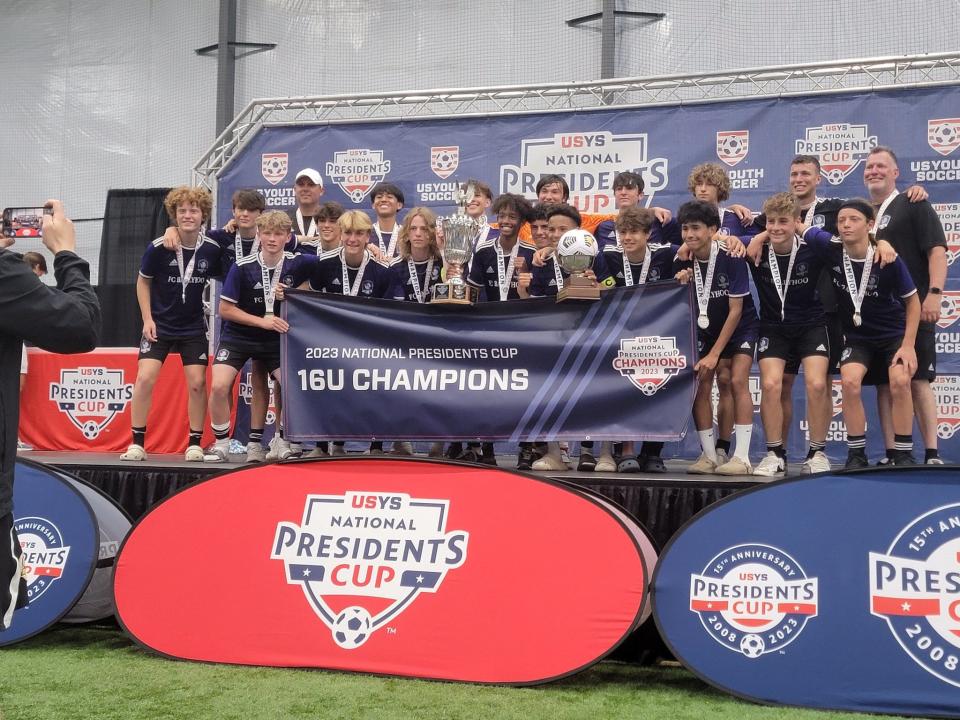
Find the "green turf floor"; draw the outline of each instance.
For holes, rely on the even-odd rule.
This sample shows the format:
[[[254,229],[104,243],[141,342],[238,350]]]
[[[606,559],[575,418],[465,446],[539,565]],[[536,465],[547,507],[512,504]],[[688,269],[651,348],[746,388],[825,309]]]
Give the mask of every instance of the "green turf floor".
[[[643,667],[607,662],[565,680],[533,688],[508,688],[410,680],[321,671],[304,671],[208,665],[167,660],[141,650],[114,627],[60,627],[0,651],[0,717],[4,720],[117,719],[151,718],[174,719],[373,718],[377,720],[443,718],[476,718],[537,720],[624,718],[737,720],[863,718],[870,716],[757,706],[709,688],[687,671],[674,667]]]

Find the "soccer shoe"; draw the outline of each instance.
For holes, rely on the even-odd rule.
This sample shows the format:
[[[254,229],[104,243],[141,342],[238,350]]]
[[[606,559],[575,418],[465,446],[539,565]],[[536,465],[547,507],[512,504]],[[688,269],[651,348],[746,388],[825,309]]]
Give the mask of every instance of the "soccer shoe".
[[[289,457],[297,458],[301,457],[303,453],[303,449],[301,443],[294,443],[289,443],[291,453]]]
[[[717,466],[725,464],[730,458],[728,452],[722,449],[716,449],[717,461]]]
[[[461,462],[475,463],[479,463],[479,455],[475,450],[468,446],[467,448],[462,451],[456,459]]]
[[[275,447],[276,455],[276,459],[283,461],[295,457],[291,444],[285,438],[276,438]]]
[[[279,439],[279,435],[274,435],[269,442],[267,451],[265,455],[265,461],[272,461],[277,460],[277,453],[276,444]]]
[[[926,460],[924,464],[927,465],[945,465],[944,461],[938,456],[936,456]]]
[[[577,466],[577,471],[582,472],[592,472],[595,470],[597,463],[591,451],[581,449],[579,460]]]
[[[328,457],[328,453],[318,444],[317,446],[313,448],[310,452],[306,453],[305,457],[310,458],[315,458]]]
[[[232,455],[243,455],[246,451],[246,447],[238,440],[234,438],[230,440],[229,446],[228,453]]]
[[[642,466],[638,458],[628,457],[623,457],[617,465],[617,473],[627,474],[640,473]]]
[[[443,442],[434,442],[431,446],[427,456],[430,458],[443,458]]]
[[[597,461],[595,468],[595,472],[612,473],[617,471],[617,463],[609,452],[605,453],[602,453]]]
[[[736,475],[751,475],[753,471],[752,465],[735,455],[726,462],[717,466],[715,470],[716,474],[731,476]]]
[[[661,457],[657,455],[652,456],[638,456],[638,462],[641,472],[662,474],[667,472],[667,469]]]
[[[517,459],[517,470],[531,470],[534,462],[534,454],[532,448],[525,447],[520,450]]]
[[[263,447],[260,443],[251,442],[246,445],[246,454],[245,463],[253,463],[264,462],[266,454]]]
[[[204,454],[203,461],[209,463],[220,463],[228,461],[228,455],[229,445],[214,443]]]
[[[334,444],[330,453],[331,457],[343,457],[347,455],[344,445]]]
[[[366,454],[374,456],[378,456],[384,454],[382,443],[371,443],[368,449]]]
[[[785,461],[774,452],[768,450],[767,454],[753,471],[754,475],[769,477],[781,477],[785,475],[786,465]]]
[[[823,451],[817,450],[812,457],[808,459],[803,463],[802,472],[807,473],[830,472],[831,468],[829,460]]]
[[[17,452],[24,451],[33,451],[34,447],[18,439],[17,444]]]
[[[414,455],[412,444],[410,441],[395,441],[390,454],[397,456],[404,456],[408,457]]]
[[[184,456],[184,460],[188,462],[203,462],[205,458],[205,454],[203,448],[199,445],[190,445],[186,450]]]
[[[869,467],[869,462],[864,454],[849,450],[847,459],[844,468],[846,470],[860,469]]]
[[[147,455],[144,448],[137,444],[130,444],[127,449],[120,457],[120,461],[143,461],[147,459]]]
[[[451,442],[448,446],[445,455],[449,459],[458,459],[463,452],[463,444],[459,442]]]
[[[495,455],[491,453],[481,453],[477,460],[480,464],[489,465],[487,466],[497,467],[497,461]]]
[[[713,474],[718,464],[703,452],[698,459],[686,469],[687,474]]]
[[[911,454],[907,452],[898,451],[892,461],[893,466],[910,466],[918,464]]]
[[[565,471],[569,469],[568,465],[562,460],[562,455],[560,450],[555,447],[549,450],[546,454],[532,464],[533,471]]]

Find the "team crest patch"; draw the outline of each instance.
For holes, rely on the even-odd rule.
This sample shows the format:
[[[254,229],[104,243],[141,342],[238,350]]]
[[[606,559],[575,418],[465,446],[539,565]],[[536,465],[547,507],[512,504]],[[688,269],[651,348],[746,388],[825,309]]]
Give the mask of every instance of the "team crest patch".
[[[21,546],[23,567],[22,574],[26,582],[28,603],[34,602],[61,577],[66,567],[71,547],[65,543],[61,532],[51,521],[41,517],[26,517],[15,520],[14,527]]]
[[[763,336],[760,340],[758,347],[758,351],[761,353],[765,352],[769,346],[769,338]]]
[[[325,163],[326,174],[344,193],[353,203],[358,204],[365,198],[376,184],[384,180],[391,170],[391,160],[385,160],[383,151],[364,148],[356,148],[334,153],[334,159]]]
[[[204,259],[200,259],[197,264],[197,269],[200,274],[206,274],[209,268],[209,264],[208,260]]]
[[[878,230],[886,228],[890,224],[891,216],[888,214],[884,214],[880,219],[877,226]]]
[[[438,593],[448,571],[461,567],[466,560],[469,533],[462,530],[446,531],[450,500],[413,498],[406,494],[387,494],[358,491],[337,495],[307,495],[301,526],[288,522],[278,522],[270,558],[283,561],[287,583],[301,586],[307,601],[320,619],[330,629],[335,643],[342,648],[352,651],[367,642],[373,633],[391,623],[423,592]]]
[[[94,440],[106,429],[118,414],[123,412],[133,396],[133,384],[125,382],[124,370],[101,367],[80,367],[60,370],[60,382],[50,382],[49,400],[56,403],[59,410],[64,413],[87,440]],[[144,339],[141,344],[141,352],[149,352],[150,344]]]
[[[265,180],[272,185],[276,185],[286,177],[288,170],[288,153],[265,153],[261,155],[261,173]]]
[[[687,367],[687,359],[676,346],[676,337],[645,336],[621,339],[619,351],[612,361],[613,368],[626,378],[646,396],[653,396],[674,376]]]
[[[361,290],[362,294],[367,295],[373,295],[374,286],[373,282],[369,280],[364,280],[361,286]]]
[[[747,156],[749,148],[749,130],[738,130],[736,131],[718,131],[716,134],[716,151],[718,158],[728,166],[735,166]]]
[[[946,118],[942,119],[928,119],[928,143],[933,150],[944,156],[949,155],[960,146],[960,118]]]
[[[960,621],[956,612],[960,603],[960,584],[957,580],[960,551],[960,503],[936,508],[910,521],[896,536],[885,553],[869,552],[869,590],[871,613],[885,621],[897,642],[916,664],[942,681],[960,687]]]
[[[229,350],[225,349],[226,348],[222,348],[218,350],[215,360],[219,362],[223,362],[228,359],[230,354]]]
[[[139,348],[141,353],[148,353],[152,346],[151,342],[144,337],[141,341]]]
[[[824,214],[815,214],[812,220],[811,225],[815,227],[821,228],[824,227],[826,220]]]
[[[698,614],[704,628],[712,638],[724,647],[752,659],[783,650],[801,635],[808,621],[817,616],[818,598],[818,579],[807,575],[795,559],[779,548],[755,542],[725,549],[708,562],[702,573],[691,575],[690,596],[690,610]]]
[[[845,361],[846,360],[851,356],[852,352],[852,348],[848,347],[847,347],[843,349],[841,356],[841,361]]]
[[[431,148],[430,163],[431,169],[440,179],[446,179],[455,172],[459,164],[459,154],[460,150],[459,146],[435,146]]]
[[[878,143],[876,135],[870,135],[867,124],[833,123],[805,129],[805,138],[795,140],[795,154],[814,155],[820,160],[822,174],[831,185],[839,185],[855,170]]]

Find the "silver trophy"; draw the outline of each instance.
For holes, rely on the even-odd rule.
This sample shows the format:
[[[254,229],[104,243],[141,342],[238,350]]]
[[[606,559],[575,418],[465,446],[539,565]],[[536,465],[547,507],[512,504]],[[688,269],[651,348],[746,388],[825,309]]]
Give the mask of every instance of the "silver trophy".
[[[472,200],[476,193],[473,183],[458,188],[455,197],[458,208],[456,214],[437,218],[443,237],[442,252],[445,276],[444,281],[433,286],[431,303],[471,304],[476,301],[476,289],[466,284],[463,275],[464,269],[472,254],[474,243],[481,229],[481,224],[466,214],[466,207]]]

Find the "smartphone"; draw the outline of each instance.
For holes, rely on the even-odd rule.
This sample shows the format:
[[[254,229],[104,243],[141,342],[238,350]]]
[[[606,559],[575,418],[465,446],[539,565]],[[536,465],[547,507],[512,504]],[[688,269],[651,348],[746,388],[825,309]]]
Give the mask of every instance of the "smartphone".
[[[2,232],[4,236],[15,238],[42,238],[42,215],[47,214],[52,214],[52,209],[43,207],[26,207],[24,208],[5,208],[2,212]]]

